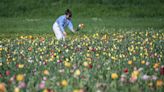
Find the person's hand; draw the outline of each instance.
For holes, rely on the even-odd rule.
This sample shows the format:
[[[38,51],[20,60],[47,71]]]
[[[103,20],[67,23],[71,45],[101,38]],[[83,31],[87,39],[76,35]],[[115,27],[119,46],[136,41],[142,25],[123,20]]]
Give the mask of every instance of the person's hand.
[[[67,33],[65,32],[63,32],[63,34],[66,38]]]

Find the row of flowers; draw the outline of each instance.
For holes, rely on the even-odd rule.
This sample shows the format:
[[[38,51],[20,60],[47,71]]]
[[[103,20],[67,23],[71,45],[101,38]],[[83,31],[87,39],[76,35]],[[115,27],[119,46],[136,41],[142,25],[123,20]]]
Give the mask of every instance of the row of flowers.
[[[164,86],[164,68],[163,57],[164,33],[151,31],[152,32],[131,32],[125,32],[123,35],[121,32],[115,33],[111,33],[103,35],[97,33],[92,35],[88,35],[69,37],[64,41],[58,41],[54,38],[47,36],[21,36],[17,38],[13,39],[3,39],[0,43],[0,91],[4,92],[9,91],[19,92],[22,91],[35,91],[52,92],[61,91],[86,92],[95,91],[102,92],[104,91],[124,89],[132,90],[135,86],[137,90],[144,90],[141,88],[145,87],[145,90],[153,91],[154,90],[161,90]]]

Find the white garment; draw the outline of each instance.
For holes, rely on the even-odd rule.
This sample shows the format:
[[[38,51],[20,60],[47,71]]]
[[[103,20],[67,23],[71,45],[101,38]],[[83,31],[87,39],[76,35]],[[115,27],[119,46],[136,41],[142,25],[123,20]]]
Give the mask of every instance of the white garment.
[[[53,25],[53,31],[55,35],[58,40],[62,39],[65,40],[65,37],[60,28],[58,24],[55,22]]]

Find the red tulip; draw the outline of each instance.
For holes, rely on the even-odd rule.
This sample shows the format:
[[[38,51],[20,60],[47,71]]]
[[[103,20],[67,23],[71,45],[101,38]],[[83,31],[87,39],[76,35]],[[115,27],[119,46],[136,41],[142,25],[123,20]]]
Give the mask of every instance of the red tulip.
[[[2,75],[2,74],[0,74],[0,78],[4,77]]]
[[[93,66],[90,64],[87,66],[91,69]]]
[[[164,66],[161,66],[160,70],[160,74],[163,75],[164,75]]]
[[[19,65],[20,64],[16,64],[17,69]]]
[[[6,72],[7,77],[8,76],[10,75],[10,71],[8,69]]]
[[[123,72],[127,74],[128,72],[128,68],[126,68],[122,71],[125,71]]]
[[[96,51],[96,48],[92,48],[92,51]]]

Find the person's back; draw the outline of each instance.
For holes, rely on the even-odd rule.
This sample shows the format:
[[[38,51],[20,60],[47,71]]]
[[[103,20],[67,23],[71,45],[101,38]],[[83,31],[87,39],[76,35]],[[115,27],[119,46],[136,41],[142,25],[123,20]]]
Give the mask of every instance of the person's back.
[[[60,39],[65,39],[66,35],[67,35],[64,29],[67,25],[69,29],[73,32],[75,32],[74,28],[73,30],[73,25],[71,21],[72,15],[71,11],[68,9],[67,9],[65,13],[65,15],[61,15],[60,18],[59,16],[53,25],[53,30],[55,34],[57,39],[59,40]]]

